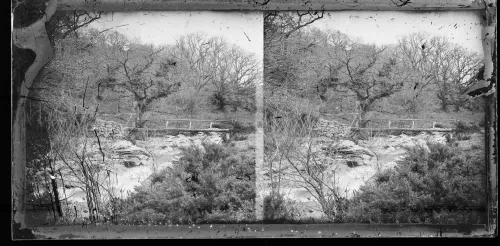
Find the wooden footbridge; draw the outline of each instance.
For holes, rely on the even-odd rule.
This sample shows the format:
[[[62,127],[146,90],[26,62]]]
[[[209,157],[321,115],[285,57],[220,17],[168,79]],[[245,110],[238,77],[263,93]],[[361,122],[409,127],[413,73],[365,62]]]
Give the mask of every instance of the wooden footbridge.
[[[121,114],[99,114],[99,119],[103,121],[110,121],[121,125],[123,129],[136,129],[145,134],[145,136],[163,135],[171,133],[192,132],[219,132],[226,133],[224,137],[229,137],[230,130],[228,125],[232,125],[235,121],[234,119],[222,120],[198,119],[160,119],[153,122],[147,122],[145,127],[141,128],[136,128],[132,120],[134,113],[123,113]],[[117,118],[121,119],[121,123],[116,121]],[[118,115],[126,116],[120,118],[116,116]]]
[[[214,127],[222,123],[234,123],[234,120],[210,120],[188,119],[167,119],[165,122],[165,128],[143,128],[147,136],[151,135],[162,134],[166,134],[174,132],[223,132],[229,135],[230,129],[226,128],[222,128]]]
[[[373,131],[414,131],[437,132],[452,132],[453,130],[452,125],[448,122],[453,122],[457,120],[442,120],[438,121],[422,119],[370,119],[364,127],[359,127],[359,121],[355,121],[355,125],[351,126],[352,129],[364,130]]]
[[[168,119],[166,121],[165,130],[181,131],[190,132],[229,132],[229,129],[217,128],[212,127],[217,124],[224,123],[234,123],[234,120],[209,120],[187,119]],[[186,126],[182,127],[183,123]],[[208,129],[206,126],[208,122]]]
[[[438,119],[440,120],[432,119],[394,119],[375,118],[365,119],[365,123],[363,127],[361,127],[359,116],[355,114],[353,119],[347,119],[344,117],[339,117],[339,115],[329,114],[327,115],[329,118],[337,120],[347,124],[354,130],[381,131],[404,131],[427,132],[453,132],[454,123],[458,121],[458,119]]]

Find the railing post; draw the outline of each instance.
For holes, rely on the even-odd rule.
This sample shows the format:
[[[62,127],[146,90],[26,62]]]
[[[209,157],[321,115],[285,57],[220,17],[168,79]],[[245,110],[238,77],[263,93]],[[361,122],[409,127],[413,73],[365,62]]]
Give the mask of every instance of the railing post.
[[[168,129],[169,121],[166,121],[166,129]]]
[[[213,124],[213,122],[210,122],[210,124],[209,128],[211,129]]]
[[[391,128],[391,121],[389,119],[388,124],[388,128]]]
[[[189,121],[189,129],[191,129],[192,123],[193,122]]]
[[[414,129],[415,123],[414,125],[415,121],[413,119],[412,124],[412,129]]]
[[[435,127],[436,122],[433,122],[432,128],[434,129]]]

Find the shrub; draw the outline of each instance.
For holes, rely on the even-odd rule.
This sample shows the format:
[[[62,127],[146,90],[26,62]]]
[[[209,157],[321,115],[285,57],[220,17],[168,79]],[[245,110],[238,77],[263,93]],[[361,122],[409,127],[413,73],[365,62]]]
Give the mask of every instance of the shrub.
[[[392,170],[386,170],[375,176],[374,181],[363,186],[350,201],[351,206],[344,222],[367,223],[445,223],[449,224],[464,223],[478,223],[478,215],[484,219],[484,214],[479,214],[467,209],[471,207],[481,207],[485,206],[484,160],[483,153],[475,149],[458,149],[450,146],[437,143],[428,143],[430,153],[423,146],[407,147],[407,156]]]
[[[232,124],[232,130],[233,134],[236,133],[241,133],[245,134],[254,133],[256,130],[256,128],[253,123],[246,123],[238,121],[234,121]]]
[[[272,195],[269,195],[264,198],[264,223],[288,223],[297,220],[300,214],[298,210],[295,206],[295,202],[284,198],[281,194],[276,194]]]
[[[210,143],[203,143],[203,150],[195,146],[184,148],[178,161],[174,161],[172,167],[163,170],[156,174],[151,176],[151,187],[138,186],[131,196],[122,202],[121,219],[126,223],[142,224],[153,223],[199,223],[204,222],[237,223],[254,220],[255,182],[255,159],[254,154],[232,148]]]
[[[248,139],[248,136],[246,135],[238,134],[234,134],[231,136],[231,140],[234,141],[243,141]]]
[[[230,129],[231,133],[234,134],[238,134],[236,133],[242,134],[246,134],[253,133],[257,130],[253,123],[246,123],[238,121],[235,121],[231,123],[227,122],[221,122],[212,124],[212,127],[215,128],[226,129]]]
[[[437,123],[433,126],[435,126],[435,128],[446,128],[443,124]]]
[[[464,122],[462,121],[458,121],[454,123],[454,129],[456,133],[470,133],[477,132],[481,130],[479,126],[477,124]]]
[[[468,134],[458,134],[457,136],[457,140],[462,141],[466,140],[470,140],[471,138],[472,137]]]
[[[300,132],[305,125],[308,126],[313,125],[319,118],[319,111],[320,105],[317,103],[308,99],[295,96],[284,90],[279,90],[268,96],[264,96],[264,109],[265,127],[272,127],[273,125],[277,125],[279,129],[292,127],[298,129],[287,129]]]

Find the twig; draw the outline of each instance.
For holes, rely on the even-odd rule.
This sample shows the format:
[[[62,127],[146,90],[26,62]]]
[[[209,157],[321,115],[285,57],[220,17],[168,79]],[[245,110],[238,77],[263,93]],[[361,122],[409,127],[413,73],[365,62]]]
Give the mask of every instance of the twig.
[[[99,149],[103,157],[103,163],[105,160],[105,155],[103,151],[102,150],[102,149],[99,137],[98,136],[97,131],[95,128],[94,131],[96,137],[98,141]]]

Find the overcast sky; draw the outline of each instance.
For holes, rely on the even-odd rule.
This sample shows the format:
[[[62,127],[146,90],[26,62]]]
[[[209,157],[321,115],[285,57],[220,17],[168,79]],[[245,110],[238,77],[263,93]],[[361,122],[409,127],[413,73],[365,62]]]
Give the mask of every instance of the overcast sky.
[[[157,44],[172,44],[177,37],[188,33],[201,31],[210,36],[221,36],[244,49],[255,54],[258,60],[262,62],[263,52],[263,35],[262,12],[252,11],[242,12],[238,11],[228,12],[198,11],[163,11],[149,12],[119,12],[107,15],[90,25],[101,29],[116,27],[116,30],[130,37],[138,37],[142,42]],[[445,36],[451,41],[482,55],[481,26],[477,13],[464,11],[456,12],[413,12],[371,11],[343,11],[341,12],[333,12],[311,25],[317,27],[338,30],[352,37],[356,37],[367,43],[384,44],[395,44],[398,38],[414,32],[426,31],[431,36],[438,35]],[[116,26],[127,25],[120,27]]]
[[[145,43],[152,43],[156,45],[165,44],[174,44],[176,38],[189,33],[202,31],[209,36],[220,36],[224,37],[231,43],[239,46],[248,52],[254,53],[258,61],[262,63],[263,55],[263,26],[262,13],[254,11],[243,12],[239,11],[230,12],[194,11],[150,11],[146,12],[119,12],[105,15],[90,26],[101,29],[116,27],[115,30],[129,37],[136,37]],[[116,26],[127,25],[120,27]]]
[[[462,11],[458,12],[424,12],[354,11],[344,11],[342,12],[330,12],[329,17],[325,14],[324,18],[313,23],[312,26],[331,29],[338,30],[352,37],[357,37],[367,43],[374,43],[379,45],[388,44],[396,44],[398,38],[414,32],[426,31],[431,36],[439,35],[447,37],[450,41],[458,44],[483,56],[481,36],[481,27],[479,16],[477,13]]]

